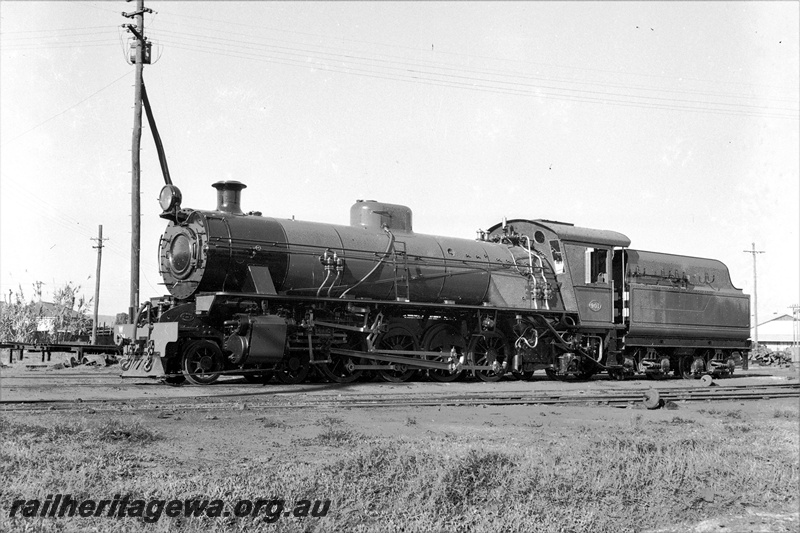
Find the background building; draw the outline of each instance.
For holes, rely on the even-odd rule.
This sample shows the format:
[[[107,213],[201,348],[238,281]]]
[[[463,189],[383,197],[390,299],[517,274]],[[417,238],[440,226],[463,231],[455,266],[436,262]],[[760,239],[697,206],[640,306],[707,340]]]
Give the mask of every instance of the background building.
[[[791,350],[793,354],[792,360],[796,363],[800,363],[800,349],[797,348],[800,341],[800,321],[788,314],[777,315],[765,322],[759,324],[758,329],[758,336],[759,344],[768,348],[773,351],[782,351]],[[751,330],[751,338],[754,338],[754,331]]]

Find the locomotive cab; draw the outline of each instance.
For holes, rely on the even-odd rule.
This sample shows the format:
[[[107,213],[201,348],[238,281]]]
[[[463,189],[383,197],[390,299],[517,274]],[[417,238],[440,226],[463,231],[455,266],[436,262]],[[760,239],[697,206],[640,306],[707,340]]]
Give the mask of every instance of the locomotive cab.
[[[569,270],[569,276],[574,292],[576,309],[581,325],[590,328],[608,329],[614,326],[616,316],[621,314],[620,310],[615,308],[615,288],[622,286],[622,278],[613,276],[612,262],[614,257],[623,255],[625,247],[630,246],[630,240],[623,234],[611,231],[589,229],[561,223],[542,221],[560,238]]]

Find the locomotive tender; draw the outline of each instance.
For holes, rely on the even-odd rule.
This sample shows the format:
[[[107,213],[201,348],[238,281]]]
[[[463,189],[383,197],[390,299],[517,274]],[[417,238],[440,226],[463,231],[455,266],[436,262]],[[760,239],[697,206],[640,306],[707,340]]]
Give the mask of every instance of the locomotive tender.
[[[350,226],[274,219],[240,209],[242,182],[218,181],[216,211],[182,209],[180,191],[170,183],[160,192],[161,217],[170,221],[159,243],[160,271],[170,295],[145,302],[132,324],[118,327],[125,346],[122,375],[164,377],[169,382],[213,383],[222,373],[244,375],[250,382],[276,377],[284,383],[300,383],[314,370],[332,382],[349,382],[374,374],[387,381],[401,382],[423,373],[435,381],[451,381],[468,374],[490,382],[509,374],[527,378],[540,369],[553,379],[586,378],[603,371],[618,379],[639,373],[658,379],[672,372],[689,380],[705,374],[730,375],[735,369],[734,361],[749,349],[749,297],[733,286],[726,265],[714,260],[629,249],[630,240],[623,234],[546,220],[509,220],[482,231],[475,240],[418,234],[413,231],[411,210],[405,206],[360,200],[350,208]]]

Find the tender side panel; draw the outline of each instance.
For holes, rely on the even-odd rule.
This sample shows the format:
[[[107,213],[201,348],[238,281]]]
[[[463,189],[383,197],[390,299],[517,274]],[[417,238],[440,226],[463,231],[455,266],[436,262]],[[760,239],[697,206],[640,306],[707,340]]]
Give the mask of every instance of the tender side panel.
[[[667,282],[682,282],[687,285],[700,289],[728,292],[742,294],[741,290],[736,288],[732,283],[727,265],[718,260],[703,258],[637,250],[627,250],[626,261],[626,276],[632,282],[647,284],[663,284]]]
[[[693,291],[654,286],[630,285],[630,337],[644,337],[653,336],[674,337],[745,340],[749,337],[749,299],[746,295],[703,291]]]
[[[630,310],[629,331],[626,341],[630,344],[655,344],[651,339],[660,338],[659,344],[677,346],[695,346],[706,345],[746,347],[750,331],[749,297],[733,286],[727,267],[718,260],[635,250],[627,250],[626,255],[626,278]]]

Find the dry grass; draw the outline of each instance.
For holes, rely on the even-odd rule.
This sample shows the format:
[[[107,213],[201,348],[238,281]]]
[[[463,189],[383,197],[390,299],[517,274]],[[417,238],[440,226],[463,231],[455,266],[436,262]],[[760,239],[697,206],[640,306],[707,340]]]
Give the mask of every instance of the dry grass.
[[[797,420],[800,416],[800,410],[780,409],[776,409],[773,413],[773,418],[785,418],[791,420]]]
[[[331,499],[330,513],[324,518],[282,518],[268,527],[272,531],[469,532],[622,532],[740,512],[743,504],[778,510],[798,505],[798,438],[795,412],[786,410],[764,419],[748,419],[724,410],[697,421],[684,414],[656,424],[639,415],[626,422],[577,426],[569,439],[534,435],[528,442],[436,435],[417,438],[370,438],[350,428],[341,418],[320,418],[317,437],[291,444],[296,447],[295,461],[243,460],[198,461],[191,469],[171,468],[170,457],[183,457],[183,442],[151,432],[141,422],[109,419],[99,422],[20,423],[6,419],[1,425],[0,476],[4,483],[0,500],[0,531],[260,531],[267,525],[257,518],[162,518],[156,523],[144,523],[141,519],[79,518],[68,519],[8,518],[9,503],[17,498],[44,498],[47,494],[68,493],[77,498],[101,498],[119,494],[145,499],[218,498],[228,502],[246,498]],[[410,418],[399,421],[405,428],[418,426]],[[767,457],[752,450],[771,450]],[[539,426],[525,428],[535,435]],[[282,426],[264,423],[274,431]],[[306,461],[312,453],[319,461]]]

